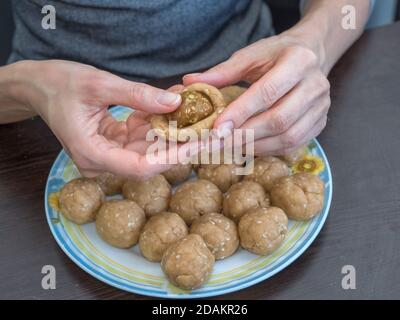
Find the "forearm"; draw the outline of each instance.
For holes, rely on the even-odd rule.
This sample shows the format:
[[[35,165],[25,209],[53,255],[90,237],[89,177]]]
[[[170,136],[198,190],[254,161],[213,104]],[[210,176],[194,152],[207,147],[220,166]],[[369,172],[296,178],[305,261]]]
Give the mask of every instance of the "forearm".
[[[295,37],[308,44],[318,56],[322,70],[327,75],[331,69],[341,56],[362,33],[369,16],[370,1],[362,0],[307,0],[305,7],[304,14],[300,22],[292,28],[284,33]],[[346,5],[350,5],[354,6],[356,13],[356,29],[343,29],[342,24],[343,15],[342,8]]]
[[[31,107],[28,99],[29,93],[32,89],[28,83],[32,68],[32,62],[24,61],[0,67],[0,124],[10,123],[20,121],[35,116],[36,114]]]

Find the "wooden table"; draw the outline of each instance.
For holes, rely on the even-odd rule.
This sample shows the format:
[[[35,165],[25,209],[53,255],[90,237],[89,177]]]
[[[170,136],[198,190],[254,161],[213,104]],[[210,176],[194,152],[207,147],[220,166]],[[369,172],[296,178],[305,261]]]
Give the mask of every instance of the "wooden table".
[[[400,22],[390,26],[366,32],[363,36],[336,66],[330,77],[332,85],[332,106],[327,127],[319,139],[328,156],[332,168],[334,187],[332,206],[328,219],[319,236],[305,253],[294,263],[272,278],[250,288],[221,297],[222,299],[339,299],[400,298],[400,73]],[[35,299],[108,299],[112,298],[133,299],[146,298],[115,289],[93,278],[76,266],[60,249],[51,235],[44,213],[44,191],[47,175],[54,160],[61,148],[55,137],[39,118],[16,124],[0,126],[0,298]],[[46,291],[41,288],[42,265],[55,265],[57,272],[57,290]],[[341,270],[344,265],[353,265],[356,269],[356,290],[343,290],[341,286],[342,277]],[[166,82],[161,80],[160,85],[167,86]]]

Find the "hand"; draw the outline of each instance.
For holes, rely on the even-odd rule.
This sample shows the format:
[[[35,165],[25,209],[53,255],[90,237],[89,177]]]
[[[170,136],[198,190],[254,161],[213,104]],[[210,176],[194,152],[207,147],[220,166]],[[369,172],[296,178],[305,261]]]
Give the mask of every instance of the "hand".
[[[285,154],[302,145],[318,135],[326,125],[328,112],[330,105],[330,85],[321,68],[323,56],[317,50],[313,50],[298,38],[285,34],[277,36],[262,40],[236,52],[231,58],[203,73],[186,75],[183,80],[185,85],[197,82],[205,82],[218,87],[222,87],[233,84],[243,80],[251,84],[250,88],[240,97],[229,105],[216,121],[214,127],[222,131],[231,130],[235,128],[248,129],[254,129],[255,139],[255,155]]]
[[[168,164],[153,165],[148,162],[145,155],[145,148],[148,144],[145,140],[145,136],[150,127],[147,120],[147,113],[164,113],[173,111],[180,103],[180,95],[162,90],[140,83],[131,82],[92,67],[76,63],[63,61],[47,61],[45,62],[34,62],[30,70],[30,84],[24,87],[28,98],[28,102],[32,107],[46,122],[60,141],[66,151],[72,158],[83,175],[91,177],[105,171],[112,172],[116,174],[141,178],[153,175],[169,168]],[[109,105],[125,105],[145,112],[135,111],[126,122],[119,122],[112,118],[107,109]]]

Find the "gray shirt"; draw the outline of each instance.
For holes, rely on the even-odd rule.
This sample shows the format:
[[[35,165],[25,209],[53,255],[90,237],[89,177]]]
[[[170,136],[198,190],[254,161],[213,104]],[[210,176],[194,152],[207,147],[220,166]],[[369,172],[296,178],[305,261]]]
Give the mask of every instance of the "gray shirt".
[[[16,30],[13,41],[13,50],[8,63],[25,59],[41,60],[46,59],[63,59],[86,63],[111,72],[137,80],[146,80],[177,75],[207,68],[227,59],[233,52],[255,41],[273,34],[270,11],[262,0],[76,0],[50,1],[46,0],[19,0],[13,2]],[[42,28],[42,6],[52,4],[56,10],[56,30],[46,30]]]

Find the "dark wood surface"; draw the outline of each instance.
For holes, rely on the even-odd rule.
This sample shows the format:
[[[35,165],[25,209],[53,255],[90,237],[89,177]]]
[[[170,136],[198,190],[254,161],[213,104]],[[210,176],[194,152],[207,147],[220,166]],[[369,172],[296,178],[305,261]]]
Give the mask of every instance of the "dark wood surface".
[[[332,106],[327,127],[319,139],[328,156],[332,168],[334,191],[330,214],[319,236],[305,253],[290,266],[270,279],[252,287],[218,298],[225,299],[339,299],[400,298],[400,82],[400,22],[390,26],[369,31],[358,41],[336,66],[330,77],[332,85]],[[0,299],[113,299],[142,299],[146,298],[115,289],[95,279],[76,266],[59,248],[52,236],[45,219],[44,206],[44,191],[47,175],[54,160],[61,148],[55,137],[39,118],[15,124],[0,126]],[[48,264],[55,265],[57,272],[57,290],[46,291],[41,288],[41,267]],[[353,265],[357,272],[356,290],[343,290],[341,286],[342,275],[341,270],[343,265]],[[159,85],[168,85],[164,80]]]

